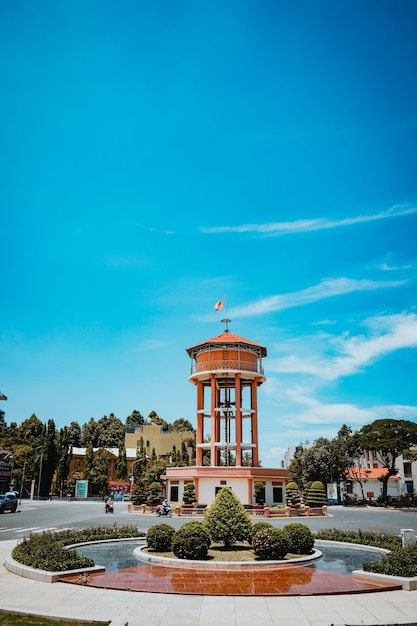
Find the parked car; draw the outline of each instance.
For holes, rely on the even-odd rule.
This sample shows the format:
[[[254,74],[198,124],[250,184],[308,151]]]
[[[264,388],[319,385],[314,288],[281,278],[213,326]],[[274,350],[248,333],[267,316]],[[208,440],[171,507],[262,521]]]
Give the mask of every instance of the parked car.
[[[7,492],[4,494],[0,494],[0,515],[6,511],[11,511],[12,513],[16,513],[18,502],[17,498],[16,493],[12,492]]]

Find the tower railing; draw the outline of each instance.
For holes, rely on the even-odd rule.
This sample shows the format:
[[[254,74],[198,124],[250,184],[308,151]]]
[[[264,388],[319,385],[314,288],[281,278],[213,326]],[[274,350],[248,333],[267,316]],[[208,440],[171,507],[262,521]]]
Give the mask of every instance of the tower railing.
[[[231,370],[255,372],[262,375],[265,373],[260,362],[246,361],[238,359],[234,359],[232,360],[212,360],[205,362],[198,362],[200,363],[193,362],[191,366],[191,374],[208,371],[219,370]]]

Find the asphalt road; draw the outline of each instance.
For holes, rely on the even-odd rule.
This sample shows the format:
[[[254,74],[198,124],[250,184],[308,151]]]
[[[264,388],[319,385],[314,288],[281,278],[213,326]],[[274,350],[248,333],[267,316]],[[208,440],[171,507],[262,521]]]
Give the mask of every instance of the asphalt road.
[[[191,519],[187,517],[158,518],[152,515],[131,514],[127,513],[127,502],[115,502],[113,514],[106,514],[104,510],[104,502],[74,501],[70,502],[54,500],[48,501],[35,501],[23,500],[15,514],[7,513],[0,515],[0,540],[20,539],[32,532],[70,528],[76,528],[113,524],[118,526],[134,524],[140,529],[145,531],[155,523],[166,521],[176,528]],[[413,529],[417,532],[417,510],[403,511],[374,508],[359,508],[332,506],[327,517],[299,518],[281,518],[268,520],[275,526],[282,527],[288,523],[296,521],[308,525],[313,532],[325,528],[335,528],[347,530],[375,530],[400,534],[402,529]]]

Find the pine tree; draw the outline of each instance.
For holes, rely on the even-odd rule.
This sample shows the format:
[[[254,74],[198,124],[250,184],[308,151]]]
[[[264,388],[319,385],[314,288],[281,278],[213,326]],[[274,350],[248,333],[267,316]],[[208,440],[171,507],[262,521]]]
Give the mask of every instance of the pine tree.
[[[252,534],[252,523],[250,518],[240,501],[233,493],[230,488],[223,488],[217,494],[215,499],[206,513],[204,522],[210,534],[212,540],[216,542],[223,542],[226,548],[230,547],[238,542],[250,541]]]

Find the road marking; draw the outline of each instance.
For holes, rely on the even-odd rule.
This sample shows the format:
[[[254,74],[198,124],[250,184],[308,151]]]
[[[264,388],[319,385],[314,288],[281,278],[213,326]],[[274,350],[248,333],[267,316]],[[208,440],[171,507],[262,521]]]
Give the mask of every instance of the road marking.
[[[6,532],[10,531],[10,533],[13,529],[14,532],[18,532],[16,531],[20,529],[1,528],[3,529],[0,529],[0,532]]]
[[[32,527],[30,528],[22,528],[16,529],[12,532],[26,532],[34,530],[38,530],[40,528],[38,527]]]

